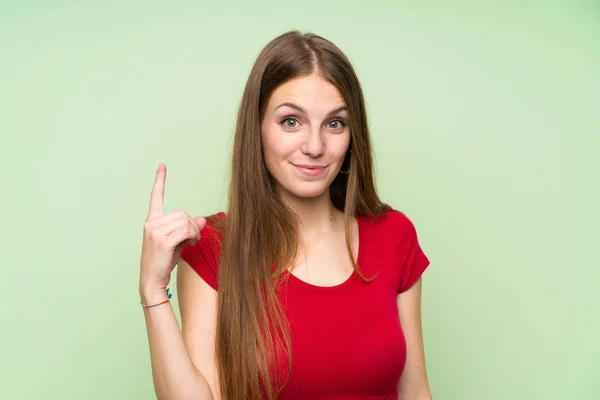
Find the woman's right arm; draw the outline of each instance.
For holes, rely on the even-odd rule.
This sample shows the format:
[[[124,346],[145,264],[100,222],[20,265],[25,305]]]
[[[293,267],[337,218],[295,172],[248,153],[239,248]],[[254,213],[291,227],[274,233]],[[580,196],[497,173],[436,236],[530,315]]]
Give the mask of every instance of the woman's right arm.
[[[181,308],[185,309],[186,317],[182,310],[182,321],[188,334],[182,333],[170,302],[154,307],[144,309],[145,318],[150,350],[152,373],[155,391],[158,400],[213,400],[214,398],[208,381],[198,366],[210,369],[210,365],[197,358],[198,367],[194,362],[188,351],[188,345],[184,340],[184,336],[190,343],[192,348],[198,348],[198,342],[209,343],[213,338],[200,332],[193,333],[198,338],[190,338],[189,330],[189,298],[199,296],[209,301],[202,306],[203,310],[195,309],[198,313],[205,314],[210,306],[210,293],[206,290],[201,291],[205,293],[191,294],[189,290],[191,285],[178,278],[178,294]],[[140,294],[144,304],[154,304],[165,299],[166,295],[164,291],[158,291],[140,286]],[[179,286],[185,286],[183,293],[179,290]],[[183,269],[180,261],[179,270]]]
[[[203,281],[180,256],[185,243],[194,243],[199,240],[206,221],[203,217],[191,218],[183,209],[165,214],[163,210],[166,167],[162,162],[157,169],[154,185],[152,189],[148,216],[144,225],[140,271],[139,289],[142,301],[150,349],[152,372],[155,390],[158,400],[219,400],[214,370],[214,351],[216,320],[216,291]],[[164,301],[172,270],[178,263],[178,294],[182,319],[181,332],[170,302],[151,307],[147,307]]]

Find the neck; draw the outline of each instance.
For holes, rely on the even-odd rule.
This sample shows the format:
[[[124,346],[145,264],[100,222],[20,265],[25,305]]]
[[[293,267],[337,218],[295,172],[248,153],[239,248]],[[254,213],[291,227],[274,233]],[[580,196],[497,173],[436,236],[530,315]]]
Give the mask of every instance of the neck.
[[[320,196],[313,198],[300,198],[289,196],[284,196],[284,200],[287,204],[297,216],[299,221],[299,237],[304,240],[337,231],[341,226],[343,230],[343,213],[335,208],[332,203],[330,197],[328,189]]]

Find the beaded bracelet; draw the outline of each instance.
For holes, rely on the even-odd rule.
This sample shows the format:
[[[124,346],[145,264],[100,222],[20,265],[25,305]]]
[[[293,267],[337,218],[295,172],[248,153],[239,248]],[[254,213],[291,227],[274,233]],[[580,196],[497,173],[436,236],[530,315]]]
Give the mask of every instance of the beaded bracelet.
[[[167,295],[167,299],[161,302],[155,304],[147,305],[143,304],[143,303],[141,300],[140,303],[143,307],[148,308],[154,307],[169,302],[173,294],[169,293],[169,289],[167,287],[166,291]]]

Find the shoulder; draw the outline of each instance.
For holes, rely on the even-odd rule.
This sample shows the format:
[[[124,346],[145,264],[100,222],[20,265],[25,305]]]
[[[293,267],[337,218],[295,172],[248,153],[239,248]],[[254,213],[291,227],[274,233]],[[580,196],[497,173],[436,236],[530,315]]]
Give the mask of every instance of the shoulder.
[[[429,264],[429,260],[420,245],[415,226],[411,219],[404,213],[390,207],[384,213],[368,220],[367,225],[371,225],[370,234],[371,238],[370,242],[372,247],[377,249],[377,257],[392,265],[392,272],[391,279],[397,293],[405,292],[417,282]]]
[[[223,228],[227,218],[226,212],[221,211],[217,213],[206,217],[205,218],[207,222],[205,228],[201,232],[201,238],[205,236],[208,238],[206,239],[222,241],[222,236]]]
[[[390,237],[391,234],[395,238],[399,237],[412,236],[416,236],[416,228],[412,220],[404,213],[390,206],[381,214],[374,217],[363,217],[365,224],[373,229],[370,230],[372,235]]]
[[[222,245],[222,235],[224,223],[226,219],[226,215],[223,211],[206,217],[207,223],[200,233],[200,239],[193,244],[185,244],[182,249],[180,257],[191,266],[191,268],[199,274],[213,289],[217,289],[218,268],[220,260]]]
[[[218,252],[222,243],[223,235],[222,236],[224,224],[226,220],[226,215],[223,211],[206,217],[206,224],[200,233],[200,239],[193,245],[191,247],[201,251],[205,251],[208,250],[212,252]],[[183,249],[187,249],[187,247]]]

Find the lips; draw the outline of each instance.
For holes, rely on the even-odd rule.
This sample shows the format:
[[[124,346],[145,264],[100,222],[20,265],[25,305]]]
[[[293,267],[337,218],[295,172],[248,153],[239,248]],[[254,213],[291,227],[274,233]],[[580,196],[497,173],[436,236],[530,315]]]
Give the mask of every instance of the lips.
[[[323,169],[327,166],[323,165],[314,165],[296,164],[291,164],[299,168],[308,169]]]
[[[304,175],[308,176],[312,176],[312,177],[320,175],[326,170],[327,166],[323,165],[318,165],[296,164],[291,164],[300,172]]]

